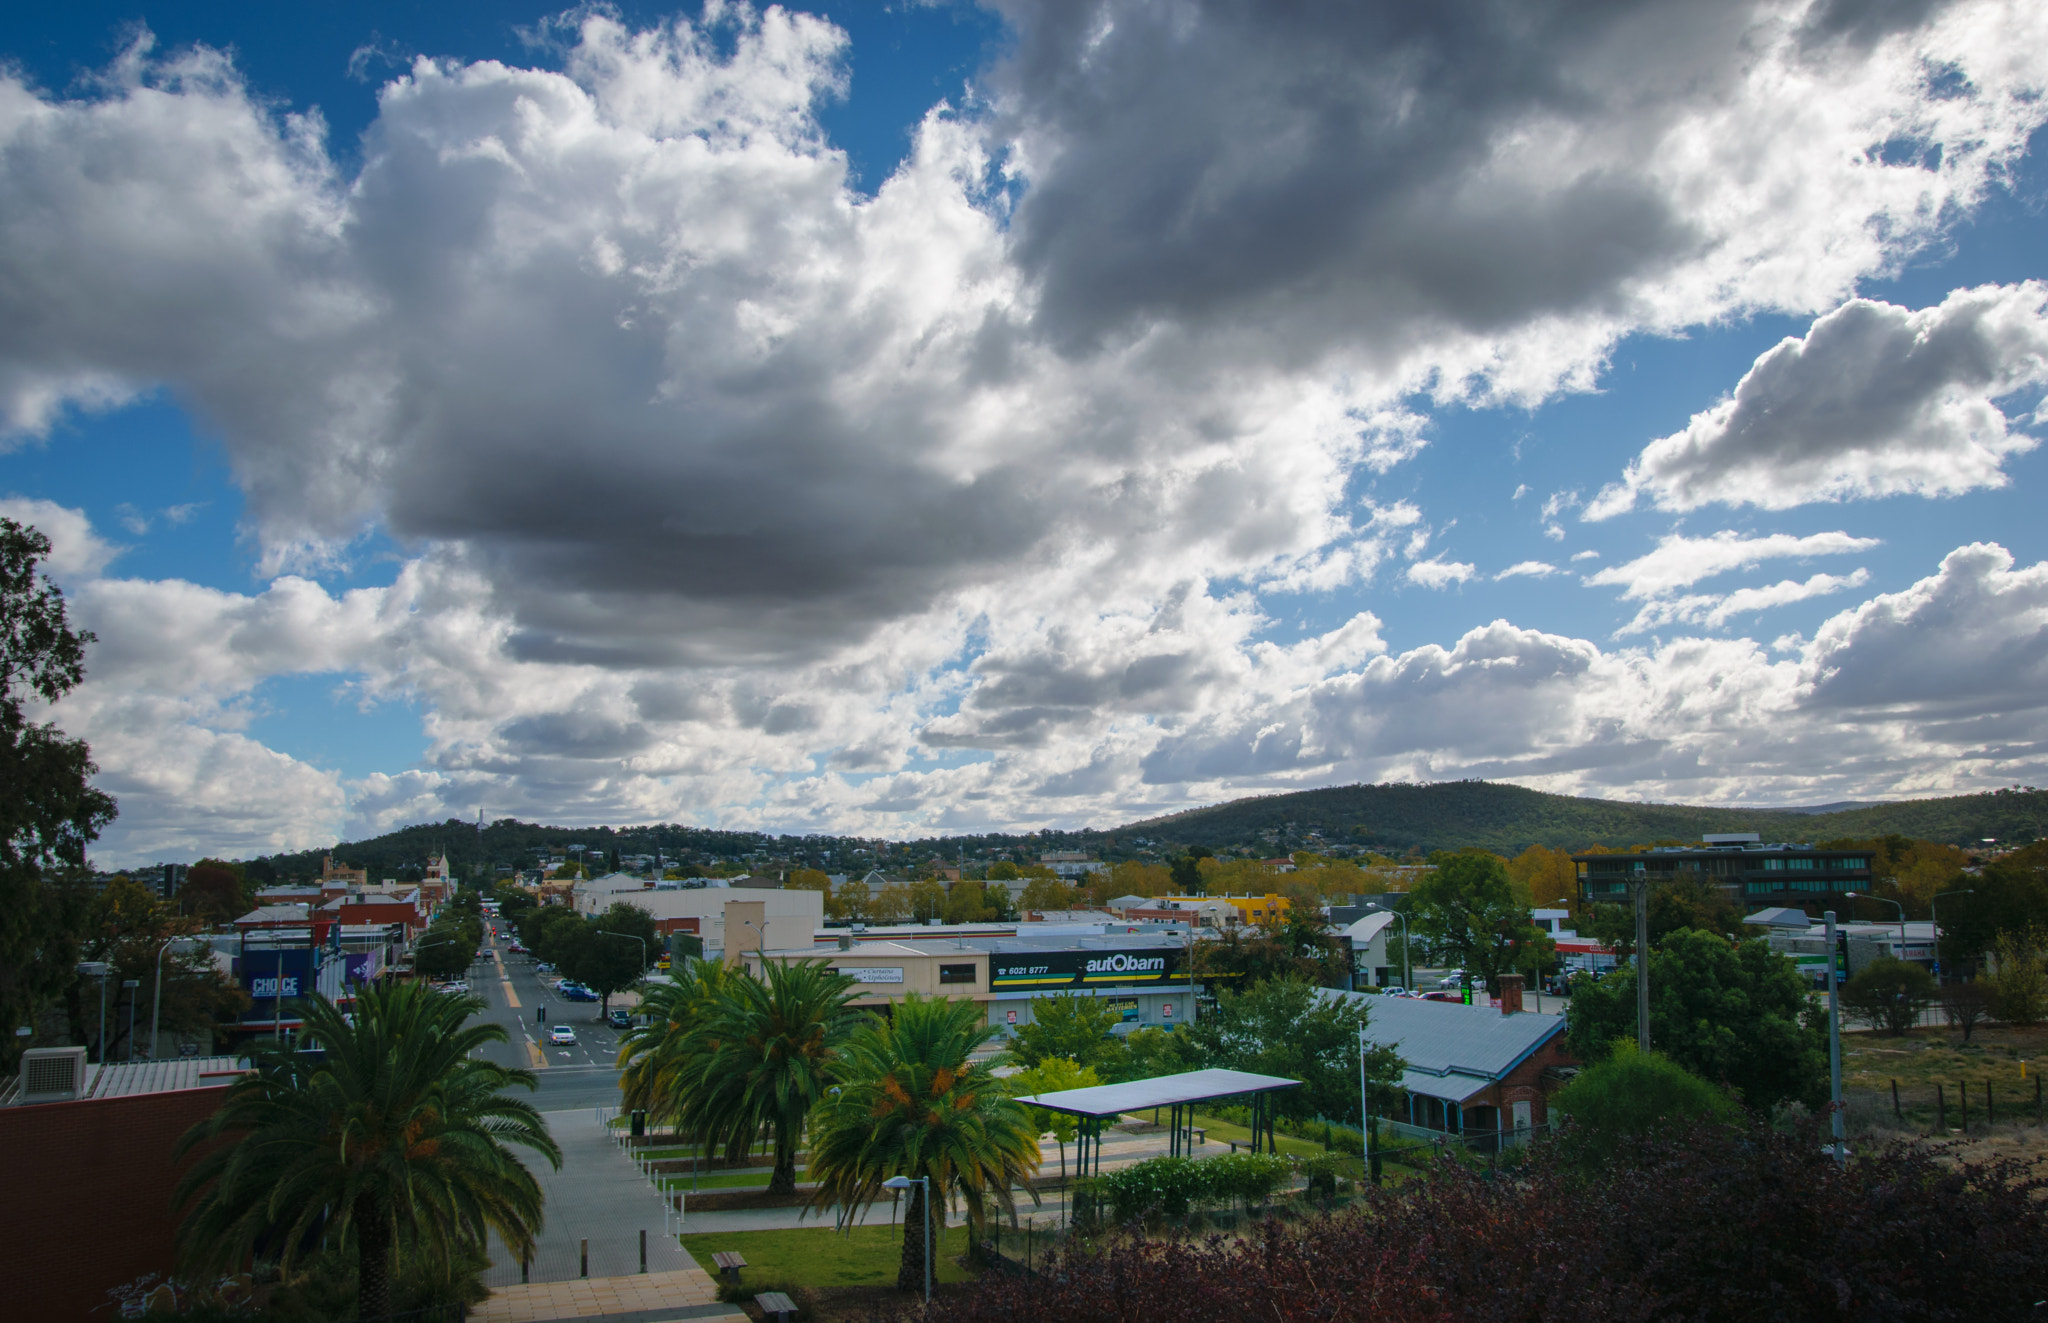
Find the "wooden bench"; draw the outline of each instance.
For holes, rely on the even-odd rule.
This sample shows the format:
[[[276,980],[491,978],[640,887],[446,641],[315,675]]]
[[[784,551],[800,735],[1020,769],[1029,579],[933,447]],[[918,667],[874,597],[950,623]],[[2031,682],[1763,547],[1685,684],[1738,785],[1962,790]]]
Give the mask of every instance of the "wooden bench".
[[[760,1307],[765,1316],[778,1320],[778,1323],[787,1323],[797,1311],[797,1306],[785,1293],[769,1291],[757,1293],[754,1299],[755,1304]]]
[[[714,1263],[728,1281],[734,1284],[738,1284],[740,1270],[746,1266],[746,1261],[741,1254],[731,1251],[717,1251],[712,1254]]]

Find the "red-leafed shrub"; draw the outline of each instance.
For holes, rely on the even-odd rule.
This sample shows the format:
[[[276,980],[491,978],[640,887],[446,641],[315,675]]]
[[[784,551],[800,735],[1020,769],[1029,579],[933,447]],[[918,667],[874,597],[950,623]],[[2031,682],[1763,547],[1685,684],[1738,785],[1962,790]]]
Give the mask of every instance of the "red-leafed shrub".
[[[1132,1323],[1232,1323],[1244,1319],[1605,1323],[1610,1320],[1989,1320],[2048,1317],[2048,1209],[2048,1183],[2016,1162],[1965,1164],[1940,1151],[1905,1144],[1856,1156],[1842,1169],[1821,1154],[1818,1135],[1787,1136],[1759,1127],[1710,1127],[1625,1143],[1611,1161],[1591,1172],[1543,1151],[1496,1178],[1448,1162],[1426,1179],[1381,1192],[1360,1208],[1291,1226],[1270,1222],[1249,1240],[1174,1241],[1122,1236],[1086,1254],[1049,1255],[1031,1277],[990,1275],[967,1294],[935,1304],[928,1318],[961,1323],[1035,1323],[1049,1319],[1128,1320]]]

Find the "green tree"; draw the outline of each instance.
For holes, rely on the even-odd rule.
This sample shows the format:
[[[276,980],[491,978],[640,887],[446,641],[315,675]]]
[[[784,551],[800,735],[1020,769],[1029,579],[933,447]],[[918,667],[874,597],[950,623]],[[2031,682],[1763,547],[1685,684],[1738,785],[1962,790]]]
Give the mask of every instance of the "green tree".
[[[1170,881],[1177,895],[1198,896],[1206,894],[1206,887],[1199,864],[1202,859],[1215,857],[1212,851],[1202,846],[1194,846],[1181,856],[1174,859],[1170,867]]]
[[[49,540],[38,530],[0,517],[0,1009],[5,1032],[0,1034],[0,1069],[12,1070],[28,1040],[14,1036],[13,1027],[30,1022],[53,995],[76,998],[79,981],[75,968],[83,897],[67,893],[67,884],[83,875],[86,848],[115,817],[116,801],[88,783],[96,770],[85,742],[67,737],[53,724],[31,722],[24,708],[30,702],[53,704],[84,678],[84,648],[95,636],[71,629],[60,589],[37,569],[50,550]]]
[[[1042,1060],[1035,1066],[1015,1073],[1003,1081],[1010,1095],[1017,1098],[1097,1086],[1103,1082],[1095,1070],[1070,1060],[1055,1057]],[[1066,1178],[1065,1145],[1076,1138],[1079,1120],[1072,1114],[1026,1105],[1038,1134],[1051,1133],[1059,1147],[1062,1183]]]
[[[1438,857],[1437,866],[1411,889],[1409,915],[1416,937],[1455,960],[1467,973],[1483,980],[1489,991],[1497,991],[1499,974],[1518,969],[1533,973],[1554,954],[1555,943],[1533,925],[1526,907],[1516,901],[1507,867],[1498,857],[1482,852],[1467,852]]]
[[[1022,909],[1028,911],[1058,911],[1070,908],[1079,897],[1079,890],[1060,879],[1054,878],[1034,878],[1025,886],[1020,903]]]
[[[1840,1002],[1849,1014],[1874,1028],[1882,1028],[1895,1038],[1916,1025],[1920,1016],[1938,997],[1938,988],[1932,976],[1920,965],[1888,957],[1880,957],[1850,978],[1841,989]]]
[[[824,961],[767,962],[761,978],[743,974],[725,982],[725,992],[700,1025],[702,1068],[696,1082],[694,1101],[681,1109],[684,1117],[697,1121],[707,1138],[751,1136],[766,1127],[774,1138],[775,1158],[769,1193],[792,1194],[796,1187],[796,1153],[808,1114],[824,1094],[839,1053],[862,1017],[847,1004],[858,993],[854,978],[832,971]]]
[[[2048,972],[2044,972],[2042,934],[2038,929],[2001,932],[1992,944],[1995,967],[1987,978],[2000,1019],[2017,1026],[2032,1026],[2048,1016]]]
[[[1204,1063],[1200,1052],[1187,1034],[1155,1026],[1145,1026],[1122,1037],[1120,1050],[1102,1068],[1112,1083],[1155,1078],[1200,1069]]]
[[[943,917],[948,898],[944,885],[934,879],[926,878],[913,881],[908,888],[908,905],[910,916],[916,923],[923,924]]]
[[[924,1277],[924,1191],[929,1188],[948,1208],[957,1196],[965,1207],[973,1246],[983,1243],[990,1207],[1014,1208],[1014,1188],[1036,1170],[1039,1160],[1036,1131],[1026,1110],[1005,1095],[1000,1081],[972,1057],[996,1032],[984,1023],[982,1008],[974,1002],[912,995],[896,1005],[891,1020],[864,1024],[843,1053],[842,1087],[813,1112],[811,1174],[818,1183],[812,1206],[862,1208],[880,1196],[883,1180],[895,1175],[928,1179],[930,1186],[913,1186],[903,1219],[905,1232],[897,1285],[907,1291],[922,1289]]]
[[[424,933],[414,948],[414,967],[418,973],[431,978],[442,979],[453,978],[466,972],[475,961],[482,942],[482,928],[479,920],[453,908],[444,911]]]
[[[645,1109],[657,1124],[677,1124],[702,1071],[699,1028],[727,999],[729,985],[741,976],[722,964],[695,960],[679,963],[670,982],[657,984],[642,1001],[642,1022],[622,1035],[618,1060],[623,1101],[628,1109]]]
[[[1016,864],[1008,860],[999,860],[989,866],[985,874],[986,881],[1008,881],[1020,879],[1024,875]]]
[[[1017,1025],[1008,1049],[1010,1057],[1029,1070],[1050,1059],[1063,1059],[1110,1073],[1120,1048],[1111,1031],[1120,1018],[1103,1000],[1081,993],[1063,993],[1031,998],[1029,1023]]]
[[[586,930],[574,940],[556,939],[563,958],[556,962],[564,974],[600,995],[602,1012],[608,1011],[610,995],[637,984],[659,954],[658,939],[651,915],[645,910],[626,902],[616,902],[586,923]]]
[[[478,998],[437,994],[413,983],[363,989],[349,1017],[321,998],[301,1004],[306,1041],[325,1056],[258,1049],[256,1072],[230,1086],[219,1110],[180,1139],[175,1155],[202,1154],[177,1188],[174,1204],[188,1209],[177,1234],[187,1268],[207,1272],[232,1272],[262,1245],[289,1269],[314,1230],[323,1226],[329,1243],[355,1242],[360,1310],[365,1317],[387,1314],[393,1250],[442,1262],[483,1247],[488,1229],[517,1254],[529,1254],[543,1215],[540,1186],[508,1145],[528,1147],[559,1167],[560,1153],[535,1107],[503,1093],[509,1086],[535,1087],[534,1075],[470,1057],[472,1050],[508,1037],[496,1023],[464,1023],[483,1004]]]
[[[1368,999],[1320,995],[1316,986],[1298,977],[1266,981],[1242,992],[1221,991],[1215,1011],[1178,1030],[1211,1066],[1301,1080],[1305,1086],[1273,1095],[1283,1115],[1300,1118],[1361,1116],[1361,1032],[1370,1020]],[[1396,1051],[1377,1044],[1364,1052],[1364,1074],[1378,1106],[1390,1105],[1404,1065]]]
[[[1816,1106],[1825,1100],[1827,1056],[1823,1022],[1811,1004],[1808,983],[1789,959],[1771,951],[1764,939],[1734,943],[1711,933],[1680,929],[1649,955],[1652,1044],[1694,1074],[1734,1090],[1747,1106],[1762,1111],[1791,1100]],[[1637,1006],[1634,966],[1624,966],[1597,982],[1578,980],[1568,1014],[1568,1040],[1574,1053],[1590,1063],[1605,1059],[1617,1041],[1635,1039]]]
[[[1570,1144],[1582,1157],[1597,1162],[1607,1159],[1624,1139],[1649,1134],[1676,1125],[1709,1121],[1732,1125],[1742,1110],[1724,1089],[1698,1077],[1660,1052],[1640,1052],[1634,1042],[1625,1039],[1607,1059],[1584,1070],[1552,1099],[1551,1111],[1571,1117]]]
[[[176,900],[181,909],[209,924],[227,923],[247,913],[253,902],[243,872],[234,865],[218,860],[209,859],[196,862],[189,869],[176,894]]]

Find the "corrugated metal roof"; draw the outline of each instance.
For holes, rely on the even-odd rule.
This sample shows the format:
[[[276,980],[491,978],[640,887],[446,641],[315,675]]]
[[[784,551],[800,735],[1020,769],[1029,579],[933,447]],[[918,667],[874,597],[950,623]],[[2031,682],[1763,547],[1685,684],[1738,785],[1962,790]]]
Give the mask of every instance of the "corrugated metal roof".
[[[1300,1082],[1290,1079],[1222,1069],[1209,1069],[1149,1079],[1020,1097],[1017,1101],[1082,1116],[1108,1116],[1189,1102],[1297,1087]]]
[[[1493,1080],[1466,1074],[1437,1075],[1414,1070],[1403,1071],[1399,1087],[1409,1093],[1436,1098],[1447,1102],[1463,1104],[1493,1085]]]
[[[132,1096],[226,1086],[247,1071],[247,1066],[234,1057],[214,1056],[109,1064],[101,1069],[89,1096],[94,1099]]]
[[[1411,1071],[1434,1076],[1461,1074],[1492,1081],[1501,1077],[1566,1028],[1563,1016],[1526,1012],[1505,1016],[1496,1009],[1321,989],[1319,995],[1365,1002],[1370,1013],[1365,1033],[1369,1042],[1395,1047]]]

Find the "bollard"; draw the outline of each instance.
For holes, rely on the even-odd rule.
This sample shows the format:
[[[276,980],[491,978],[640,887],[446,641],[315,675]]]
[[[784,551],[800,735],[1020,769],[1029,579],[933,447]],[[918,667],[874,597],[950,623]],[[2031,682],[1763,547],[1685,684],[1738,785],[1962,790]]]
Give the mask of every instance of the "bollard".
[[[1987,1130],[1995,1124],[1995,1106],[1991,1080],[1987,1078],[1985,1082],[1985,1104],[1987,1120]]]
[[[1891,1081],[1891,1089],[1894,1103],[1895,1117],[1902,1120],[1902,1112],[1900,1104],[1898,1083],[1895,1077]]]
[[[1967,1135],[1969,1131],[1967,1104],[1967,1086],[1966,1081],[1959,1081],[1959,1092],[1960,1124],[1962,1132]]]
[[[528,1284],[529,1278],[529,1268],[530,1260],[528,1255],[522,1255],[520,1262],[521,1272],[521,1284]]]
[[[644,1275],[647,1271],[647,1233],[645,1229],[639,1229],[639,1272]]]
[[[1937,1082],[1937,1133],[1946,1135],[1946,1111],[1944,1086]]]
[[[586,1237],[579,1241],[580,1263],[580,1276],[587,1279],[589,1275],[588,1266],[588,1242]]]

